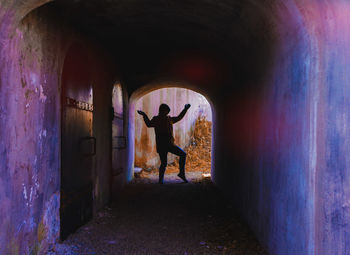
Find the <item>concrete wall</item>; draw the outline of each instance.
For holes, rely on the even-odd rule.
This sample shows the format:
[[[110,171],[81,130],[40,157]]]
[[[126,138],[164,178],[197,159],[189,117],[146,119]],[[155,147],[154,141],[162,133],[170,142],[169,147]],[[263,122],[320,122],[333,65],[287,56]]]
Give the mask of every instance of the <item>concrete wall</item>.
[[[174,133],[175,143],[182,148],[186,147],[189,143],[196,119],[200,116],[205,116],[210,122],[212,119],[211,107],[205,97],[189,89],[177,88],[164,88],[152,92],[139,99],[136,104],[136,109],[144,110],[150,119],[154,116],[158,115],[158,109],[160,104],[164,103],[168,104],[171,110],[169,114],[171,116],[177,116],[183,109],[185,104],[190,103],[191,107],[183,119],[174,125]],[[156,152],[155,135],[153,128],[147,128],[141,116],[136,113],[135,124],[135,166],[146,168],[158,168],[160,164],[158,153]],[[168,160],[169,164],[175,160],[175,156],[169,153]]]
[[[97,154],[94,160],[94,211],[105,205],[109,198],[111,130],[110,113],[110,106],[104,102],[111,102],[111,86],[114,81],[114,75],[111,71],[108,58],[104,57],[103,52],[96,50],[92,43],[88,44],[84,43],[86,39],[66,28],[63,22],[56,15],[51,6],[45,6],[27,15],[16,27],[16,23],[9,23],[7,28],[0,20],[1,26],[0,79],[0,153],[1,157],[0,172],[0,254],[45,254],[49,247],[58,240],[60,224],[59,211],[60,201],[60,86],[62,69],[66,51],[73,42],[78,42],[84,45],[91,53],[90,57],[94,63],[92,78],[91,82],[94,86],[94,104],[95,108],[94,127],[94,134],[97,139]],[[6,14],[11,15],[10,11]]]
[[[310,140],[311,147],[309,151],[310,170],[315,172],[315,201],[316,205],[315,212],[315,252],[319,254],[350,254],[350,206],[349,202],[350,196],[350,162],[349,158],[350,146],[350,110],[349,106],[350,86],[350,74],[349,70],[350,62],[350,32],[348,28],[350,24],[350,3],[346,1],[328,1],[328,2],[309,4],[307,10],[318,10],[317,14],[307,15],[306,22],[307,29],[312,37],[310,51],[314,72],[311,77],[310,100],[310,129],[311,133]]]
[[[348,71],[350,55],[350,40],[349,25],[350,3],[345,1],[284,1],[271,9],[271,17],[276,18],[278,44],[275,49],[276,53],[272,63],[272,71],[262,82],[262,89],[241,96],[239,100],[218,106],[218,142],[215,181],[234,201],[240,212],[253,228],[261,242],[266,246],[270,254],[334,254],[338,255],[350,254],[349,226],[350,218],[349,198],[350,166],[349,156],[350,146],[349,132],[350,114],[349,101],[350,75]]]

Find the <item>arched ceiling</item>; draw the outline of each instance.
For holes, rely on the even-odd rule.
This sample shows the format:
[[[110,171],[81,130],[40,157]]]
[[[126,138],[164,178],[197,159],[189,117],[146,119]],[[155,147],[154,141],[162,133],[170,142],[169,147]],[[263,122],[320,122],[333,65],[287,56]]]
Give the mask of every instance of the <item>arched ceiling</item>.
[[[161,76],[178,75],[172,71],[177,69],[175,62],[182,66],[187,63],[194,69],[193,73],[206,72],[210,69],[217,69],[213,79],[224,78],[220,83],[240,84],[253,84],[266,70],[266,61],[272,57],[274,44],[273,18],[267,0],[260,0],[256,3],[250,0],[103,0],[57,0],[55,4],[62,12],[62,16],[74,24],[78,29],[95,38],[105,46],[113,54],[120,64],[123,77],[131,87],[140,85]],[[208,76],[203,78],[209,80]],[[200,67],[196,66],[200,62]],[[185,77],[176,77],[180,79]]]

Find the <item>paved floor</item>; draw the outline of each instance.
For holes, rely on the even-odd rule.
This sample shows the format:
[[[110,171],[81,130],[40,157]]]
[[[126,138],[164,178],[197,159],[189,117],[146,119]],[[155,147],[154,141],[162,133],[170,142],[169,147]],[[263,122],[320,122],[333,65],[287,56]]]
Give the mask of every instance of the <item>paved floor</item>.
[[[238,220],[233,209],[213,184],[207,179],[201,179],[201,173],[188,174],[191,183],[183,184],[177,179],[175,174],[166,175],[166,181],[164,185],[156,184],[157,177],[154,172],[142,178],[137,178],[122,191],[118,199],[111,208],[106,208],[92,221],[73,234],[62,244],[57,245],[56,250],[49,254],[97,254],[146,255],[168,254],[181,255],[204,254],[242,254],[246,255],[261,254],[266,254],[257,242],[247,227]]]

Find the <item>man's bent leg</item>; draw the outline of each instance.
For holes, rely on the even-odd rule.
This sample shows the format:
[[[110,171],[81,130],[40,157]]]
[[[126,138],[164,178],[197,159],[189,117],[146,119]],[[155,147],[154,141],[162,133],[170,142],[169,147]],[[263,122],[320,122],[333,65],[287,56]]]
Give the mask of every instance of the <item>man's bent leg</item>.
[[[179,171],[180,169],[178,176],[186,182],[188,182],[185,176],[185,168],[186,158],[187,154],[179,147],[175,145],[169,149],[169,153],[170,152],[180,157],[179,162]]]
[[[161,184],[163,183],[164,175],[166,169],[167,163],[167,153],[169,152],[165,151],[161,151],[160,153],[159,151],[159,155],[161,163],[159,170],[159,183]]]

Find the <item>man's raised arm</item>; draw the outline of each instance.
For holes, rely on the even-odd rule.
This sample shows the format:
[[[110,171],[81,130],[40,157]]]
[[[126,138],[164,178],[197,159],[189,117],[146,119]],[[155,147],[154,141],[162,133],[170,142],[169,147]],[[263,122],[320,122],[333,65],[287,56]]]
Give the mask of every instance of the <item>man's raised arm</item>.
[[[190,104],[186,104],[184,108],[178,116],[174,117],[172,117],[172,122],[175,123],[179,121],[184,117],[187,112],[187,111],[190,107],[191,106]]]
[[[150,121],[147,115],[143,111],[139,110],[138,109],[137,113],[143,116],[144,121],[147,127],[154,127],[153,123],[151,122],[153,121]]]

